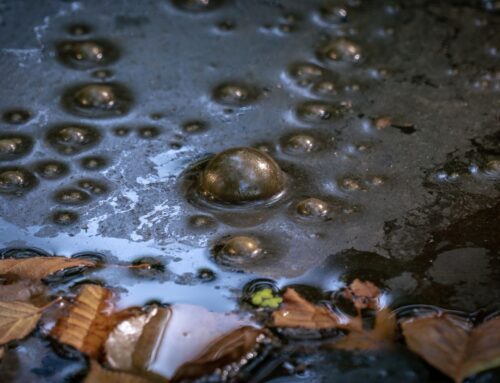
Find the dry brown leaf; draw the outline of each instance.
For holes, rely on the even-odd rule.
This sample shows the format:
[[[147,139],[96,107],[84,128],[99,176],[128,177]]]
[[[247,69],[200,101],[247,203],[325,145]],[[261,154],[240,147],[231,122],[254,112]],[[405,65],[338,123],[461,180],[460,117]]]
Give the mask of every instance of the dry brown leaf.
[[[390,346],[395,337],[396,323],[395,317],[388,309],[384,309],[376,313],[374,328],[371,330],[367,330],[363,329],[361,318],[357,317],[352,319],[347,326],[349,333],[343,338],[331,346],[335,348],[347,350],[372,350]]]
[[[96,265],[92,262],[84,259],[74,259],[63,257],[31,257],[33,258],[17,259],[6,259],[0,260],[0,274],[14,274],[22,278],[38,280],[46,277],[58,271],[69,268],[76,267],[92,267]]]
[[[340,324],[339,318],[326,307],[315,306],[303,298],[292,288],[288,288],[283,295],[283,302],[279,310],[273,312],[273,326],[278,327],[288,327],[314,329],[325,329],[338,328]]]
[[[34,297],[42,295],[46,292],[47,288],[44,284],[37,280],[25,279],[17,280],[11,283],[5,284],[0,284],[0,301],[27,301]]]
[[[97,362],[92,360],[90,370],[83,383],[150,383],[150,381],[142,377],[124,372],[108,370],[100,366]]]
[[[31,304],[14,300],[13,302],[0,302],[0,346],[14,340],[23,338],[33,331],[37,324],[41,316],[41,309]]]
[[[351,300],[356,308],[361,310],[367,308],[375,310],[379,309],[379,300],[380,292],[379,288],[372,283],[368,281],[363,281],[356,279],[344,290],[343,294],[345,298]]]
[[[496,367],[500,367],[500,318],[495,318],[484,323],[473,330],[469,321],[446,315],[441,315],[408,320],[402,324],[403,333],[409,348],[423,358],[430,364],[452,378],[457,382],[461,382],[470,375]]]
[[[110,332],[118,321],[111,312],[111,307],[112,291],[97,285],[89,285],[83,286],[74,303],[71,307],[68,315],[60,318],[50,334],[59,341],[72,346],[91,357],[96,358],[101,354],[102,346]]]
[[[172,381],[181,381],[184,379],[192,379],[214,371],[219,367],[223,367],[239,360],[254,349],[257,344],[259,336],[263,334],[264,330],[248,326],[244,326],[229,333],[218,339],[206,349],[206,351],[195,360],[184,364],[177,371]]]

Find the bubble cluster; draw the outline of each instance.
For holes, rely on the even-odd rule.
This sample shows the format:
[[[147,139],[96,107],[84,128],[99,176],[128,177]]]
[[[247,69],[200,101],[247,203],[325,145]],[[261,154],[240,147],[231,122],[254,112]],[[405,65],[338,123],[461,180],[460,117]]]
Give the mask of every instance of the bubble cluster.
[[[285,186],[285,176],[276,162],[268,155],[258,150],[251,148],[233,148],[222,152],[213,157],[206,165],[201,174],[199,184],[200,191],[205,198],[227,204],[239,204],[248,202],[269,200],[283,193]]]
[[[37,180],[35,176],[29,171],[23,168],[19,167],[2,167],[0,170],[0,193],[7,194],[17,195],[21,195],[30,190],[37,184]]]
[[[114,83],[90,83],[92,84],[79,85],[71,88],[66,91],[62,98],[62,104],[67,110],[76,115],[88,118],[108,118],[119,117],[128,113],[131,107],[133,100],[131,93],[125,86]]]
[[[76,69],[89,69],[98,66],[107,65],[115,61],[118,57],[118,51],[113,44],[105,40],[78,40],[76,41],[63,41],[57,45],[57,53],[60,61],[69,67]]]
[[[98,143],[101,137],[97,130],[89,126],[72,124],[73,125],[64,125],[55,127],[49,130],[46,136],[46,138],[50,145],[61,154],[69,155],[76,154],[89,149],[97,143]]]
[[[27,155],[31,150],[33,146],[33,142],[31,138],[27,136],[18,134],[0,134],[0,161],[8,161],[17,159]]]

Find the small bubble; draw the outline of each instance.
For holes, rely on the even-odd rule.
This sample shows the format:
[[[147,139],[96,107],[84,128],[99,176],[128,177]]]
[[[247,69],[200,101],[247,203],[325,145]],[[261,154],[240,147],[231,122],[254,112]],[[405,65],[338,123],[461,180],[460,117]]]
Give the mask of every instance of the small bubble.
[[[244,264],[260,258],[265,255],[265,251],[260,240],[253,236],[241,235],[240,235],[222,239],[213,249],[215,259],[219,263],[226,266],[240,266]]]
[[[207,164],[201,175],[199,184],[201,192],[206,198],[220,202],[232,204],[239,204],[247,202],[268,200],[282,193],[285,187],[285,177],[278,165],[270,156],[258,150],[251,148],[234,148],[222,152],[213,157]]]
[[[149,278],[157,276],[163,274],[166,270],[163,260],[158,257],[146,256],[147,257],[142,257],[133,261],[132,265],[129,269],[133,274],[139,277],[144,277]]]
[[[322,21],[329,24],[338,24],[346,22],[348,13],[346,8],[344,7],[332,4],[328,4],[323,6],[319,10],[319,14]]]
[[[130,129],[126,127],[118,127],[113,130],[115,135],[119,137],[123,137],[127,136],[130,132]]]
[[[37,184],[37,180],[35,176],[30,172],[24,168],[14,167],[4,167],[0,169],[0,193],[8,194],[21,195],[30,190]]]
[[[69,167],[65,163],[53,160],[49,160],[47,161],[43,161],[39,162],[36,166],[36,171],[42,178],[50,180],[58,179],[65,176],[69,173]]]
[[[83,204],[87,203],[90,199],[90,195],[87,193],[81,190],[73,188],[66,188],[68,189],[63,189],[56,192],[54,196],[55,201],[62,204],[75,205]]]
[[[88,156],[90,157],[85,157],[80,160],[80,164],[82,168],[88,170],[93,171],[102,169],[108,166],[108,161],[106,158],[97,156]]]
[[[317,79],[322,77],[322,76],[326,75],[326,70],[323,68],[315,64],[306,62],[298,62],[300,63],[295,63],[291,65],[288,71],[289,76],[297,82],[302,81],[310,82]]]
[[[0,250],[0,259],[23,259],[35,257],[49,257],[53,255],[41,249],[35,248],[6,248]]]
[[[177,8],[191,12],[196,12],[194,13],[210,11],[219,7],[223,4],[224,0],[172,0],[173,3]]]
[[[289,152],[293,154],[303,154],[308,153],[313,151],[317,148],[317,144],[315,139],[311,136],[306,134],[298,134],[288,137],[283,146],[285,152]]]
[[[8,161],[17,159],[22,157],[28,154],[31,150],[33,146],[33,140],[27,136],[16,134],[6,134],[4,135],[0,135],[0,161]]]
[[[31,113],[26,110],[18,109],[16,110],[12,110],[8,111],[3,114],[3,120],[8,123],[17,125],[26,123],[31,117]]]
[[[89,34],[91,32],[91,28],[87,25],[83,24],[72,24],[74,25],[70,25],[67,29],[68,33],[75,36],[80,36]]]
[[[206,124],[204,122],[195,120],[193,121],[189,121],[185,123],[184,123],[182,127],[184,132],[188,133],[193,134],[204,132],[207,128]]]
[[[332,81],[328,80],[322,80],[315,83],[312,88],[313,92],[321,96],[332,96],[337,95],[337,88],[336,84]]]
[[[149,139],[157,137],[160,133],[160,129],[156,127],[150,126],[144,126],[146,127],[139,128],[138,131],[139,136],[144,139]]]
[[[343,189],[350,191],[355,191],[362,190],[362,187],[360,182],[356,179],[348,177],[346,177],[341,180],[340,184]]]
[[[86,252],[81,252],[71,255],[71,258],[76,259],[82,259],[91,261],[97,264],[102,264],[106,263],[106,257],[104,254],[96,252],[90,252],[84,251]]]
[[[91,74],[91,76],[97,79],[103,80],[107,80],[113,77],[114,74],[113,71],[106,69],[98,69],[100,70],[93,71]]]
[[[87,191],[92,194],[97,195],[105,194],[108,190],[107,186],[101,182],[95,180],[90,179],[86,179],[78,181],[77,186]]]
[[[217,24],[217,29],[220,31],[224,32],[228,32],[234,30],[236,26],[234,22],[228,21],[222,21]]]
[[[71,112],[82,117],[93,118],[106,118],[117,117],[126,114],[130,109],[132,102],[132,97],[128,89],[121,85],[113,83],[94,83],[74,87],[65,92],[62,98],[63,105]]]
[[[211,217],[206,215],[196,215],[189,218],[189,226],[194,229],[201,230],[205,230],[214,227],[216,224],[215,220]]]
[[[116,60],[119,54],[113,44],[105,40],[79,40],[75,41],[63,41],[57,45],[57,54],[60,61],[67,66],[76,69],[89,69],[98,66],[108,65]]]
[[[82,125],[65,125],[53,128],[48,133],[46,137],[47,140],[53,148],[62,154],[69,155],[75,154],[89,149],[93,146],[100,140],[100,136],[99,132],[90,126]]]
[[[332,40],[320,48],[317,52],[318,57],[323,60],[334,62],[344,62],[355,63],[361,61],[361,48],[357,45],[352,42],[342,38],[340,39]]]
[[[198,269],[197,272],[196,277],[203,282],[210,282],[215,280],[216,279],[216,275],[214,271],[210,269],[206,268],[200,268],[202,269]]]
[[[301,217],[311,219],[315,219],[322,218],[326,217],[329,212],[329,207],[328,203],[320,199],[316,198],[307,198],[297,203],[296,207],[296,211]]]
[[[337,118],[343,116],[343,107],[321,101],[307,101],[300,104],[297,108],[297,114],[299,118],[305,121],[310,122],[319,122],[332,119],[333,118]]]
[[[257,99],[258,95],[257,89],[245,83],[237,82],[232,82],[230,83],[224,83],[216,87],[213,92],[213,98],[220,104],[229,106],[240,107],[248,105],[252,103]]]
[[[54,212],[52,216],[52,220],[55,224],[60,225],[64,225],[64,226],[73,224],[77,222],[79,218],[77,213],[70,211],[62,210],[64,211],[58,211]]]

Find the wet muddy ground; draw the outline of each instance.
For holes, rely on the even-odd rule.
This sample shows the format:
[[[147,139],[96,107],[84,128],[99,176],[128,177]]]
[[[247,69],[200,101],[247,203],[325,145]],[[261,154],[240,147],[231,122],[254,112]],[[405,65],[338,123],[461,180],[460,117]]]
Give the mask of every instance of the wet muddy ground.
[[[153,301],[199,305],[216,312],[239,310],[244,285],[264,277],[278,288],[298,284],[318,302],[356,278],[372,281],[385,290],[388,305],[394,309],[418,304],[487,315],[500,308],[500,5],[493,0],[473,1],[281,1],[277,0],[199,1],[0,1],[0,113],[0,243],[3,257],[29,256],[34,251],[66,256],[86,252],[115,264],[154,258],[160,271],[144,275],[126,268],[105,267],[91,273],[73,276],[51,286],[55,294],[90,279],[121,290],[119,305],[125,307]],[[328,381],[325,377],[337,377],[343,381],[446,381],[412,356],[376,354],[352,357],[319,352],[294,355],[295,363],[313,366],[303,374],[290,374],[286,357],[268,359],[248,380],[254,382]],[[83,357],[66,358],[54,353],[45,338],[35,335],[11,349],[0,369],[4,381],[60,382],[81,368]],[[210,162],[215,154],[234,147],[254,147],[264,157],[239,157],[229,165]],[[218,189],[209,173],[211,164],[214,172],[238,174],[239,179]],[[496,381],[491,372],[477,377],[476,382]],[[260,181],[256,188],[249,187],[244,177]],[[235,252],[241,255],[235,264],[230,256]]]

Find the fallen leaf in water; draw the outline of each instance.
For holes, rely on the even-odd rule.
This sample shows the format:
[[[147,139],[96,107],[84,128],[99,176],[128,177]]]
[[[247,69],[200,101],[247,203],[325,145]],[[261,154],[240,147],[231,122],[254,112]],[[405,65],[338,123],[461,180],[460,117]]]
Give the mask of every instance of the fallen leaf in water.
[[[471,323],[467,320],[447,315],[441,315],[407,320],[402,323],[403,334],[409,348],[420,356],[433,366],[455,380],[455,382],[461,382],[469,376],[480,372],[500,366],[500,317],[492,319],[473,329]]]
[[[46,277],[58,271],[75,267],[92,267],[96,265],[92,262],[84,259],[72,259],[64,257],[31,257],[33,258],[15,259],[4,259],[0,260],[0,274],[14,274],[22,278],[38,280]]]
[[[11,302],[0,302],[0,346],[13,340],[20,339],[25,337],[34,330],[41,316],[41,309],[31,304],[17,301]]]
[[[98,364],[97,362],[92,360],[90,370],[83,383],[151,383],[150,381],[142,377],[135,375],[118,371],[113,371],[105,369]],[[166,379],[164,383],[167,383]]]
[[[390,346],[395,338],[396,322],[395,316],[388,309],[384,309],[376,313],[374,326],[372,330],[364,330],[361,318],[359,317],[352,318],[350,322],[346,325],[346,329],[349,331],[346,336],[333,344],[331,346],[338,349],[351,350],[372,350]]]
[[[255,344],[257,337],[262,331],[251,326],[251,322],[241,319],[237,315],[228,313],[215,313],[198,306],[179,304],[168,307],[153,306],[146,313],[126,319],[118,324],[109,336],[105,344],[106,358],[107,363],[113,368],[122,370],[145,371],[169,378],[183,376],[203,375],[212,372],[216,368],[241,360]]]
[[[288,288],[283,295],[283,302],[279,310],[273,312],[273,325],[276,327],[288,327],[314,329],[326,329],[339,327],[340,321],[338,317],[326,307],[316,306],[304,299],[292,288]]]
[[[25,279],[21,279],[17,276],[13,274],[0,275],[0,301],[27,301],[35,297],[43,295],[47,289],[44,284],[37,280]]]
[[[229,333],[218,339],[211,345],[195,360],[184,364],[178,369],[173,379],[175,381],[181,381],[184,379],[193,379],[240,360],[244,356],[254,350],[258,342],[259,337],[265,332],[261,329],[259,329],[249,326],[244,326]]]
[[[97,358],[100,354],[104,343],[110,332],[114,327],[118,320],[112,312],[112,299],[113,295],[111,291],[98,285],[89,285],[83,285],[74,303],[70,308],[69,313],[65,316],[59,318],[55,326],[51,332],[51,335],[60,342],[70,345],[93,358]]]
[[[379,302],[380,292],[379,288],[372,283],[368,281],[363,281],[356,279],[342,292],[345,298],[352,301],[354,305],[357,309],[365,309],[367,308],[375,310],[379,309]]]

